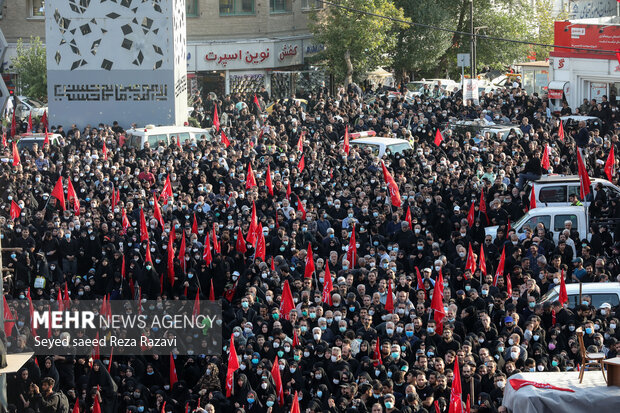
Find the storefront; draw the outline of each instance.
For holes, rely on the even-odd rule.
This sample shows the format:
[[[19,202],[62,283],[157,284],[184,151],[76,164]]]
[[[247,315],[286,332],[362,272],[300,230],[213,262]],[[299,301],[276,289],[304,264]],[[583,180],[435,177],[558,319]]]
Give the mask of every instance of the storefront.
[[[618,93],[620,86],[620,63],[617,59],[614,51],[620,49],[620,25],[615,23],[616,18],[586,19],[568,22],[555,22],[555,44],[594,50],[592,53],[587,50],[556,48],[551,54],[549,61],[550,76],[549,91],[549,99],[552,110],[561,110],[561,101],[565,100],[573,111],[581,105],[584,99],[602,101],[604,95],[611,101],[620,100]],[[605,49],[610,52],[602,53]]]
[[[549,63],[545,61],[536,61],[521,63],[514,65],[519,68],[522,75],[522,87],[526,90],[529,95],[536,93],[541,97],[545,92],[549,83]]]

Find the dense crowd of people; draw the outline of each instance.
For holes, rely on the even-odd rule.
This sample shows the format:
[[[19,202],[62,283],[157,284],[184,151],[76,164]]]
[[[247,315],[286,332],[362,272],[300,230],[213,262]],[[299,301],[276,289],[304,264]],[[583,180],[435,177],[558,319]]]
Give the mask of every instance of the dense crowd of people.
[[[12,412],[56,412],[64,404],[89,412],[96,400],[103,412],[289,412],[296,393],[302,412],[351,412],[394,413],[447,412],[456,359],[459,363],[463,403],[469,396],[474,413],[506,411],[501,406],[507,379],[518,372],[576,371],[581,359],[575,330],[583,327],[585,345],[612,358],[620,352],[619,302],[593,306],[588,295],[573,309],[557,301],[537,304],[538,299],[565,278],[566,282],[618,282],[620,235],[613,225],[592,226],[589,240],[570,230],[556,242],[544,224],[520,234],[509,228],[531,205],[525,182],[544,173],[577,174],[577,149],[582,150],[590,177],[605,177],[604,166],[611,146],[618,153],[618,106],[606,99],[595,106],[604,122],[595,130],[587,125],[563,129],[543,98],[517,87],[483,95],[478,105],[464,103],[458,92],[405,99],[404,95],[365,94],[358,88],[341,88],[331,96],[325,88],[304,96],[308,104],[292,99],[280,101],[267,113],[268,93],[248,96],[200,97],[195,108],[210,128],[216,107],[221,128],[230,142],[228,147],[215,126],[208,140],[129,148],[123,129],[131,125],[54,125],[49,130],[62,136],[60,146],[37,146],[19,152],[20,163],[14,167],[10,137],[2,150],[0,216],[4,289],[7,298],[54,301],[66,284],[70,297],[84,299],[135,299],[135,288],[150,300],[208,299],[210,285],[222,306],[223,354],[195,354],[175,357],[178,381],[170,386],[168,356],[121,356],[91,361],[92,355],[35,357],[7,381]],[[347,154],[343,140],[346,128],[350,132],[373,130],[379,135],[407,139],[413,149],[382,158],[398,186],[403,205],[394,207],[376,152],[353,144]],[[506,136],[453,131],[448,126],[458,120],[513,123],[516,127]],[[18,319],[5,337],[9,353],[28,351],[34,338],[27,319]],[[619,202],[594,189],[589,199],[593,215],[620,218]],[[64,212],[52,193],[59,176],[73,185],[80,205],[68,201]],[[430,308],[435,282],[442,275],[444,318],[438,323]],[[229,398],[225,383],[231,334],[239,360]],[[257,242],[236,242],[249,235],[253,205],[265,240],[257,255]],[[176,232],[173,283],[167,278],[169,232]],[[219,245],[207,263],[204,253],[206,234],[215,234]],[[290,289],[295,307],[287,314],[280,313],[285,283]],[[150,242],[140,240],[140,209],[146,214]],[[165,204],[159,198],[169,177],[172,195]],[[540,161],[548,143],[550,167],[544,171]],[[488,225],[500,226],[495,240],[483,230]],[[187,246],[183,264],[177,257],[183,236]],[[273,375],[277,369],[284,389],[281,399]],[[306,259],[310,247],[315,269],[307,274]],[[164,227],[154,215],[155,201],[161,209]],[[326,274],[331,278],[334,289],[325,296]],[[502,250],[505,255],[504,270],[496,276]],[[467,222],[471,203],[475,204],[473,225]],[[257,185],[247,185],[250,164]],[[436,145],[436,130],[442,131],[443,141]],[[266,179],[269,170],[273,192]]]

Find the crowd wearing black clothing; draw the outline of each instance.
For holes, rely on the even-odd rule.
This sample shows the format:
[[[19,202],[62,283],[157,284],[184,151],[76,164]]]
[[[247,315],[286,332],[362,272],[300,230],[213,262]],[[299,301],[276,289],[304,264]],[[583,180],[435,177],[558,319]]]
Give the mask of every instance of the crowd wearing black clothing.
[[[222,355],[194,354],[175,358],[178,382],[170,386],[168,356],[121,356],[90,361],[91,354],[35,358],[9,380],[9,398],[15,412],[48,412],[45,402],[61,392],[88,412],[97,397],[104,412],[154,412],[219,411],[279,413],[289,411],[295,391],[303,412],[357,412],[420,413],[447,409],[457,355],[463,383],[463,401],[470,394],[474,412],[497,412],[508,377],[520,371],[572,371],[580,361],[575,329],[583,326],[586,345],[613,358],[620,350],[617,302],[595,308],[588,296],[574,309],[555,302],[544,306],[535,302],[566,274],[566,281],[616,282],[620,272],[618,230],[593,226],[590,241],[569,230],[557,243],[542,224],[526,233],[506,232],[508,222],[515,222],[529,207],[529,197],[518,184],[519,174],[577,173],[576,147],[583,149],[590,177],[605,177],[604,164],[612,144],[618,154],[617,105],[606,102],[605,131],[567,129],[564,140],[558,138],[558,118],[548,116],[546,101],[515,87],[481,97],[479,105],[465,105],[457,96],[393,98],[378,95],[367,104],[359,88],[341,89],[332,97],[324,91],[307,95],[307,107],[292,99],[276,104],[271,114],[264,112],[266,94],[259,94],[261,109],[255,108],[254,96],[229,95],[215,101],[210,95],[201,102],[210,117],[216,105],[230,146],[226,147],[215,132],[215,139],[140,148],[127,147],[121,126],[50,128],[63,136],[61,145],[21,151],[21,164],[12,167],[10,145],[3,149],[0,168],[0,222],[6,296],[18,299],[54,300],[66,282],[70,297],[101,300],[135,299],[128,284],[141,288],[142,297],[154,300],[207,299],[210,284],[223,308],[223,337],[233,336],[239,359],[231,397],[226,397],[225,379],[230,348],[226,339]],[[342,142],[347,124],[350,131],[373,130],[379,135],[410,140],[413,149],[382,158],[398,185],[403,206],[392,206],[379,159],[369,148],[352,146],[347,155]],[[457,119],[474,120],[487,124],[505,119],[517,124],[523,133],[499,137],[445,132],[440,146],[434,145],[436,130]],[[246,243],[247,252],[238,251],[237,234],[247,237],[254,204],[265,240],[265,261],[255,256],[256,244]],[[28,351],[34,338],[28,320],[20,319],[6,335],[9,352]],[[72,182],[80,203],[78,215],[70,202],[63,212],[51,192],[59,177]],[[434,283],[441,272],[443,279],[445,317],[439,327],[429,310]],[[607,199],[599,189],[591,199],[593,216],[619,217],[618,199]],[[205,235],[215,232],[220,246],[208,264],[203,257]],[[288,314],[279,313],[284,281],[290,284],[295,308]],[[174,282],[168,281],[168,239],[171,228],[175,228]],[[327,265],[334,281],[330,305],[322,300]],[[277,356],[284,395],[281,405],[271,369]],[[146,214],[150,243],[140,241],[140,209]],[[304,278],[308,244],[314,254],[315,272]],[[157,201],[169,176],[173,195],[166,204]],[[40,394],[33,389],[47,377],[54,379],[53,390]],[[540,160],[546,144],[550,144],[550,169],[541,171]],[[504,275],[493,278],[503,249],[506,257]],[[350,263],[346,253],[354,235],[357,257]],[[469,244],[475,253],[476,270],[467,269]],[[499,225],[497,239],[485,235],[484,226]],[[187,246],[183,266],[177,257],[183,236]],[[482,275],[477,254],[483,248],[487,273]],[[246,185],[249,163],[254,171],[257,185]],[[164,226],[154,217],[154,202],[160,203]],[[469,227],[467,213],[475,201],[474,224]],[[12,201],[22,209],[18,217],[10,218]],[[265,184],[268,169],[273,183],[273,196]],[[129,228],[123,231],[122,211],[127,213]],[[391,290],[394,310],[385,309]],[[481,191],[484,195],[486,214],[480,208]],[[513,290],[506,290],[508,273]],[[146,262],[147,244],[152,258]]]

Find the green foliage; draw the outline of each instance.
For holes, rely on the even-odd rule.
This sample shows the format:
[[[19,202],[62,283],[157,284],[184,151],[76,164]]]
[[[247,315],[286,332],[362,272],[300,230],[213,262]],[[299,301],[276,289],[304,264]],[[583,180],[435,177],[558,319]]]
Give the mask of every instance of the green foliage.
[[[335,75],[337,81],[344,81],[346,85],[353,80],[362,78],[366,72],[374,70],[378,66],[391,64],[391,58],[397,45],[397,38],[392,34],[399,28],[405,27],[389,20],[348,11],[327,5],[324,9],[312,13],[309,26],[316,42],[324,44],[326,48],[318,57],[326,62],[328,70]],[[340,0],[339,5],[398,19],[404,19],[402,10],[396,8],[392,0]]]
[[[47,101],[47,79],[46,56],[46,49],[39,37],[31,37],[29,46],[24,45],[23,40],[19,39],[17,45],[17,56],[13,58],[12,63],[18,76],[20,91],[23,95],[43,101]]]

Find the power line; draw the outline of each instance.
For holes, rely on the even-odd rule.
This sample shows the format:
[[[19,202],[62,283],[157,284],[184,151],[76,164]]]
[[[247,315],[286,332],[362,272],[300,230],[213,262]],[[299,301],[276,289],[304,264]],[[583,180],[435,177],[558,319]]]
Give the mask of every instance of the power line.
[[[541,43],[490,36],[477,34],[473,35],[469,32],[465,32],[427,24],[408,21],[361,10],[324,0],[317,0],[324,4],[354,13],[362,14],[408,25],[422,27],[445,32],[467,36],[473,36],[478,39],[482,39],[507,42],[512,43],[536,46],[544,47],[586,51],[591,53],[612,54],[616,54],[615,50],[600,49],[596,50],[582,47],[565,46],[552,44]]]

